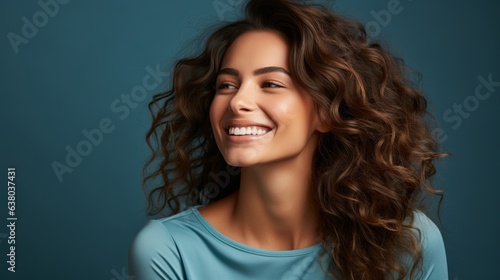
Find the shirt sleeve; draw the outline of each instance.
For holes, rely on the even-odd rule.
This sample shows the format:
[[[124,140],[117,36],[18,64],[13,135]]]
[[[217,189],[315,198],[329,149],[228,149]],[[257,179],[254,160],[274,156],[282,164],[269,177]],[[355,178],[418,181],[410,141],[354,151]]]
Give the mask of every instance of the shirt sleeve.
[[[422,272],[422,277],[418,279],[427,280],[448,280],[448,273],[446,253],[443,238],[438,228],[426,215],[419,211],[415,211],[415,226],[420,229],[422,235],[421,238],[422,251],[423,255]]]
[[[129,252],[128,262],[129,276],[133,277],[137,280],[180,280],[184,279],[181,258],[175,242],[165,226],[160,222],[152,219],[137,235],[131,245]]]

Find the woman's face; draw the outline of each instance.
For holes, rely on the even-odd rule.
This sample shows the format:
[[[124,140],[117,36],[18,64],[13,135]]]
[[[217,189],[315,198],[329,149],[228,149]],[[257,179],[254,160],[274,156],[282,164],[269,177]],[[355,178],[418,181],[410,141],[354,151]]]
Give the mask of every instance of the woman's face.
[[[289,74],[288,60],[289,48],[283,37],[277,33],[268,31],[252,31],[244,34],[237,38],[225,53],[216,82],[216,93],[210,108],[210,119],[215,139],[219,149],[225,159],[230,165],[243,167],[261,165],[301,157],[312,157],[317,144],[317,137],[312,137],[317,129],[318,120],[312,100],[308,94],[296,86]]]

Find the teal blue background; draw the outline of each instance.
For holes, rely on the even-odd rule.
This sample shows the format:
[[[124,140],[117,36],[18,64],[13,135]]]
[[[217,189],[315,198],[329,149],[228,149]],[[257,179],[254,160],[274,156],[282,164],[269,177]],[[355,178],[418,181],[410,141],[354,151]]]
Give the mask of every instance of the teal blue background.
[[[7,37],[9,31],[21,35],[22,17],[30,19],[40,8],[36,1],[5,0],[0,2],[1,18],[1,118],[0,173],[7,182],[7,167],[16,167],[17,176],[16,273],[7,272],[6,258],[7,190],[0,190],[0,279],[129,279],[126,270],[128,245],[146,221],[144,196],[141,189],[141,168],[149,152],[143,139],[150,122],[147,104],[150,97],[168,86],[166,79],[154,89],[126,115],[111,108],[113,102],[140,84],[148,72],[145,68],[159,66],[166,72],[174,59],[185,51],[199,47],[190,43],[205,27],[221,21],[212,1],[193,0],[179,1],[134,1],[130,0],[98,1],[71,1],[60,8],[27,44],[21,44],[16,55]],[[500,2],[400,0],[401,12],[394,15],[376,38],[388,42],[393,52],[404,58],[408,65],[422,74],[424,89],[430,103],[430,108],[447,137],[442,145],[454,155],[440,162],[435,184],[446,191],[442,209],[443,233],[448,256],[450,279],[497,279],[500,227],[499,184],[496,178],[500,153],[498,146],[500,111],[500,86],[457,126],[443,118],[444,112],[474,94],[480,76],[492,75],[494,81],[500,81],[499,56]],[[63,174],[63,182],[59,181],[51,166],[54,160],[64,164],[67,144],[74,149],[85,138],[81,131],[96,129],[103,118],[108,118],[114,127],[71,172]],[[365,23],[376,20],[371,12],[386,9],[388,1],[348,1],[322,2]],[[222,15],[223,20],[234,20],[243,4],[237,4]]]

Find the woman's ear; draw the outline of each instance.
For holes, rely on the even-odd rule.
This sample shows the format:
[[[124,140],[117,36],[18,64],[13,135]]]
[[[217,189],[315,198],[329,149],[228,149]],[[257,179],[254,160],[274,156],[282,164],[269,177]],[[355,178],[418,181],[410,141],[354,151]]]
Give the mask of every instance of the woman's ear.
[[[325,133],[329,131],[328,126],[326,120],[327,120],[326,113],[323,111],[325,110],[318,109],[316,115],[315,122],[316,130],[321,133]]]
[[[320,133],[325,133],[329,131],[329,130],[326,125],[327,124],[322,123],[319,123],[317,127],[317,131],[322,132]]]

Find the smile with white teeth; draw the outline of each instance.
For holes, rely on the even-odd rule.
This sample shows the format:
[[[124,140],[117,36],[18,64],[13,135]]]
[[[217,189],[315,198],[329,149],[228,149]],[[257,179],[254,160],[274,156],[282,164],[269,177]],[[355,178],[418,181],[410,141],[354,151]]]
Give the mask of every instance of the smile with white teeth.
[[[267,133],[268,132],[266,129],[258,128],[254,126],[252,127],[229,127],[229,134],[232,135],[262,135]]]

